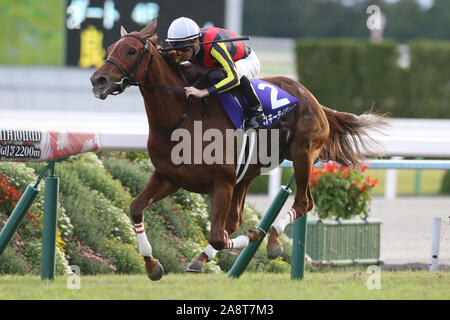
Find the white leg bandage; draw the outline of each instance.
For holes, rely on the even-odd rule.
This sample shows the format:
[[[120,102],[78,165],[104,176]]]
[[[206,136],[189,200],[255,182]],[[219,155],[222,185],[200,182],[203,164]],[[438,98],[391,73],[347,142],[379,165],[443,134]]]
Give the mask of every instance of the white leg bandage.
[[[281,214],[277,217],[272,226],[274,228],[278,235],[281,235],[284,231],[285,227],[290,223],[295,220],[296,214],[295,210],[292,207],[292,209],[287,212],[288,213]]]
[[[141,223],[140,224],[136,224],[134,225],[137,237],[138,242],[139,252],[142,256],[146,256],[148,257],[152,256],[152,248],[149,242],[148,241],[147,236],[144,229],[144,225],[145,224]]]
[[[227,244],[227,248],[229,249],[233,249],[233,248],[237,249],[244,248],[249,245],[249,240],[248,236],[244,235],[239,236],[233,239],[229,239],[228,233],[225,229],[224,233],[224,237]]]
[[[219,250],[215,250],[211,245],[208,245],[202,252],[208,257],[208,261],[210,261],[214,259],[218,251]],[[228,234],[226,230],[224,230],[224,237],[226,243],[228,240]]]
[[[203,251],[204,255],[205,253],[208,258],[208,262],[209,261],[213,260],[216,255],[218,251],[214,249],[211,245],[208,245]]]
[[[238,249],[247,247],[249,243],[249,239],[248,236],[244,235],[242,235],[232,239],[228,239],[227,243],[227,247],[230,249],[234,249],[232,248]]]

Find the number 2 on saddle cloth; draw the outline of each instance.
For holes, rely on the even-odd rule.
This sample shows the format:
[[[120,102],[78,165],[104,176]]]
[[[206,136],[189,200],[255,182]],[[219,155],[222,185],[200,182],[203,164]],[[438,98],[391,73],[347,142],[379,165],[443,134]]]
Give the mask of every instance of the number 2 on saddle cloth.
[[[275,123],[285,115],[294,109],[298,101],[297,99],[278,87],[270,83],[257,79],[252,79],[251,83],[262,105],[265,117],[265,120],[260,128],[270,126]],[[236,91],[240,89],[232,90],[234,94],[227,91],[218,94],[219,99],[230,119],[233,123],[236,129],[244,129],[244,124],[245,116],[244,111],[246,108],[241,106],[242,103],[247,103],[245,97]],[[215,81],[210,80],[214,85]]]

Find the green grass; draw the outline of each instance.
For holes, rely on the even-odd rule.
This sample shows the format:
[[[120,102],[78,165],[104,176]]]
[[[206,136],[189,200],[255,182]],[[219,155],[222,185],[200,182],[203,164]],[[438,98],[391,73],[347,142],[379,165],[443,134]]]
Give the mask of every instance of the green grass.
[[[69,299],[74,300],[85,299],[94,300],[111,299],[124,300],[131,299],[190,300],[194,299],[209,300],[251,299],[264,300],[333,299],[396,299],[406,300],[415,299],[450,299],[450,272],[440,272],[435,273],[424,271],[381,271],[381,289],[369,290],[366,285],[369,275],[363,269],[351,271],[323,272],[307,272],[303,281],[292,281],[289,274],[275,274],[247,273],[238,279],[229,279],[226,274],[172,274],[166,275],[159,282],[152,282],[144,275],[115,275],[81,276],[81,288],[77,290],[67,288],[66,283],[70,276],[62,276],[50,281],[41,281],[38,276],[18,276],[6,275],[0,276],[0,299],[20,299],[24,300],[33,299]]]
[[[65,7],[65,2],[61,0],[33,1],[26,0],[1,0],[0,5],[0,43],[0,64],[9,64],[30,65],[34,64],[45,65],[62,65],[64,61]]]
[[[420,195],[435,195],[439,194],[441,183],[446,170],[397,170],[397,193],[400,195],[414,195],[416,174],[419,174],[420,184]],[[384,194],[386,170],[367,170],[365,174],[373,179],[377,178],[379,180],[379,184],[374,189],[374,195],[380,195]]]
[[[444,170],[397,170],[397,195],[415,195],[415,184],[416,174],[419,174],[420,184],[420,191],[419,195],[438,195],[440,190],[441,184],[446,171]],[[365,171],[365,177],[370,176],[371,180],[376,178],[380,181],[376,187],[375,186],[373,195],[383,195],[385,190],[386,170],[374,169]],[[249,189],[249,194],[256,193],[267,193],[268,189],[268,176],[264,175],[256,178]],[[294,170],[292,169],[283,169],[282,180],[282,184],[286,184]],[[293,191],[295,191],[295,185],[293,185]]]

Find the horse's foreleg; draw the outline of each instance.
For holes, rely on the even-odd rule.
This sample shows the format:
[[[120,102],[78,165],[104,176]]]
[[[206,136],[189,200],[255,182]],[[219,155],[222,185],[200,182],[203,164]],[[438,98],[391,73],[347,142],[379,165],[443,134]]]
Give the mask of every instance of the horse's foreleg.
[[[159,280],[163,274],[163,269],[158,260],[152,257],[152,248],[145,232],[143,220],[144,216],[144,209],[153,203],[158,201],[175,192],[179,188],[163,177],[156,171],[155,171],[150,178],[143,190],[132,203],[130,208],[132,220],[133,220],[138,242],[139,252],[144,258],[146,270],[150,279],[153,280]]]

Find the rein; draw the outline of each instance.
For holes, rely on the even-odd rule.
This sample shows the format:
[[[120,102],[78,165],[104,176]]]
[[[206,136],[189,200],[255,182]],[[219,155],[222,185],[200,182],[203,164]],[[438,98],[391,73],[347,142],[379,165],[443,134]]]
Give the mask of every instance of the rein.
[[[106,58],[105,63],[111,63],[120,71],[123,76],[121,80],[113,83],[120,86],[120,90],[110,94],[117,95],[123,92],[128,86],[135,86],[147,88],[163,89],[185,94],[185,89],[176,87],[165,86],[149,83],[143,83],[147,78],[148,71],[152,64],[153,60],[153,53],[150,52],[148,48],[148,42],[139,36],[134,34],[127,34],[121,37],[133,37],[142,42],[144,46],[135,64],[133,72],[129,75],[121,66],[117,61],[111,58]],[[180,118],[176,123],[176,124],[168,128],[164,128],[148,124],[151,128],[165,133],[169,135],[182,123],[187,116],[187,105],[186,103],[183,113]],[[144,74],[143,81],[139,82],[135,81],[135,77],[146,53],[150,53],[150,57]],[[186,86],[189,85],[184,75],[178,65],[176,65],[178,71]]]
[[[149,67],[151,67],[153,58],[153,54],[148,49],[148,42],[143,39],[137,35],[133,34],[128,34],[121,37],[133,37],[137,39],[142,42],[144,46],[136,63],[133,71],[130,76],[117,61],[111,58],[107,58],[104,63],[111,63],[119,70],[123,77],[120,81],[113,83],[119,85],[121,90],[118,92],[113,93],[113,95],[117,95],[123,92],[127,87],[132,86],[141,86],[147,88],[152,88],[163,89],[183,93],[185,92],[184,88],[180,88],[167,86],[163,86],[154,84],[147,84],[143,82],[136,82],[135,77],[138,70],[146,53],[150,53],[150,58],[145,71],[144,76],[144,82],[147,77]]]

